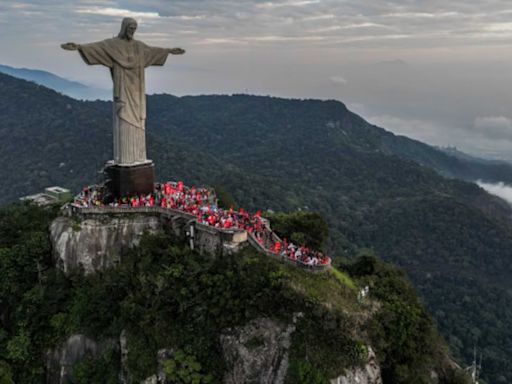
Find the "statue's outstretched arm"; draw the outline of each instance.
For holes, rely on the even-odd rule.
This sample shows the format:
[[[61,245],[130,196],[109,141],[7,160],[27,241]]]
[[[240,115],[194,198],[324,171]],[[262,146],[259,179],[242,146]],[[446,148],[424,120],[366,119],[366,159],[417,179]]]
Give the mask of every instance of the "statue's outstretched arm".
[[[61,44],[61,48],[65,49],[66,50],[76,50],[80,49],[80,45],[75,43],[69,42],[67,43]]]
[[[168,49],[169,53],[175,55],[180,55],[185,53],[185,50],[181,48],[170,48],[172,49]]]

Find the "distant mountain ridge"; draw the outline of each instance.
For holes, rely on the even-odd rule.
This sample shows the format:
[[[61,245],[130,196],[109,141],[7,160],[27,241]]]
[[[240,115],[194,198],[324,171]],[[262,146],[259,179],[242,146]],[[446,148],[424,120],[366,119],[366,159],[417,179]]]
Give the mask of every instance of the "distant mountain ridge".
[[[61,77],[49,72],[41,70],[25,68],[16,68],[4,65],[0,65],[0,72],[11,76],[26,80],[31,81],[55,90],[68,96],[78,99],[91,100],[110,98],[111,91],[102,89],[87,86],[78,82],[72,81]]]
[[[330,250],[335,257],[350,254],[359,247],[372,248],[385,259],[401,266],[410,276],[455,352],[469,361],[476,343],[483,349],[486,378],[491,382],[512,382],[512,367],[508,352],[512,347],[512,332],[508,324],[512,324],[512,284],[509,277],[512,273],[512,210],[507,203],[488,194],[476,185],[455,178],[511,182],[510,165],[477,164],[469,159],[459,159],[420,142],[396,135],[368,123],[337,101],[297,100],[242,95],[181,97],[166,95],[148,96],[148,155],[155,161],[158,180],[184,180],[187,184],[220,185],[232,194],[236,202],[246,209],[270,208],[276,211],[312,210],[320,212],[328,221],[331,233]],[[107,102],[80,102],[43,87],[5,75],[0,75],[0,162],[11,165],[0,170],[1,204],[54,184],[71,187],[75,191],[85,185],[99,180],[98,170],[104,161],[111,158],[111,104]]]
[[[512,183],[512,166],[504,162],[487,160],[468,155],[452,148],[437,148],[407,137],[394,134],[388,131],[383,130],[376,126],[376,130],[365,130],[366,140],[371,136],[376,135],[375,140],[380,143],[375,148],[387,153],[410,159],[424,165],[431,167],[445,176],[459,178],[470,181],[499,182]],[[26,68],[16,68],[0,64],[0,72],[18,78],[34,82],[76,99],[90,100],[103,99],[110,99],[110,91],[87,86],[75,81],[71,81],[46,71]],[[406,63],[398,60],[388,63],[406,65]],[[361,118],[364,124],[368,123]]]

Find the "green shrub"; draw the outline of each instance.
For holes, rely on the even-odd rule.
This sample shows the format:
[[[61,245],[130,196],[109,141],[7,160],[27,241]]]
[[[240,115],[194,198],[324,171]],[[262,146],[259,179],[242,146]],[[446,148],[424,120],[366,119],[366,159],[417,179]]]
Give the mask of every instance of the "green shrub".
[[[203,373],[201,364],[196,359],[194,356],[186,354],[183,350],[178,350],[173,353],[171,358],[163,362],[163,370],[166,376],[166,378],[170,383],[177,384],[209,384],[213,382],[213,378],[212,375]]]
[[[119,363],[120,355],[111,349],[109,349],[99,357],[95,358],[89,357],[85,358],[73,366],[72,374],[75,384],[117,384],[119,380],[119,370],[120,368]]]
[[[297,211],[298,212],[286,213],[281,212],[268,215],[273,230],[283,238],[287,238],[289,241],[299,245],[303,244],[314,249],[318,250],[322,249],[329,235],[329,228],[324,218],[319,213],[315,212]]]

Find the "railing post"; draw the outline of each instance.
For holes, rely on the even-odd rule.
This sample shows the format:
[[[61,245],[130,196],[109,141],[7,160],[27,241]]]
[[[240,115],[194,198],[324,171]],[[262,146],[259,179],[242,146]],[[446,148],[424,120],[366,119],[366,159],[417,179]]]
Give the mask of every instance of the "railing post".
[[[194,250],[195,230],[195,218],[194,220],[190,220],[187,224],[189,228],[189,230],[187,233],[189,240],[190,249],[193,250]]]

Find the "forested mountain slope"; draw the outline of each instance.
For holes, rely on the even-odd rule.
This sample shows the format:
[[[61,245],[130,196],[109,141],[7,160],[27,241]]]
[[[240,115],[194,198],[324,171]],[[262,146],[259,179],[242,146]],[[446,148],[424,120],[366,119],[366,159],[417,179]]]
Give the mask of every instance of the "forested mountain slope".
[[[16,68],[4,65],[0,65],[0,72],[14,77],[34,82],[37,84],[45,86],[55,90],[66,95],[79,99],[95,100],[98,99],[107,99],[111,97],[112,92],[107,90],[87,86],[78,82],[68,80],[49,72],[41,70],[25,68]]]
[[[512,381],[510,354],[512,347],[512,332],[507,325],[512,322],[511,271],[512,227],[510,223],[511,209],[505,202],[491,196],[474,184],[443,177],[438,172],[463,178],[508,181],[512,178],[507,165],[478,167],[470,161],[456,158],[419,142],[394,135],[367,123],[336,101],[289,100],[266,97],[226,96],[175,97],[166,95],[148,97],[148,154],[156,162],[159,179],[183,179],[189,184],[197,183],[221,185],[245,208],[283,210],[309,209],[319,211],[328,221],[331,231],[330,250],[338,252],[332,256],[348,256],[358,247],[373,247],[383,258],[401,265],[410,275],[455,351],[469,360],[475,343],[483,349],[485,376],[493,382]],[[0,171],[3,203],[55,183],[76,189],[99,178],[96,172],[104,161],[111,157],[110,104],[105,102],[78,102],[42,87],[0,74],[0,160],[9,166]]]
[[[333,150],[347,148],[363,151],[395,155],[430,167],[447,176],[470,180],[475,180],[512,182],[512,166],[504,163],[483,161],[469,157],[453,156],[442,150],[403,136],[399,136],[370,124],[359,116],[351,112],[339,101],[297,100],[240,95],[228,96],[207,96],[174,98],[167,95],[150,96],[149,112],[157,128],[162,124],[163,132],[174,134],[189,133],[184,139],[190,138],[193,145],[206,146],[213,145],[224,154],[248,153],[263,154],[277,149],[301,151],[306,143],[309,149],[324,145]]]

